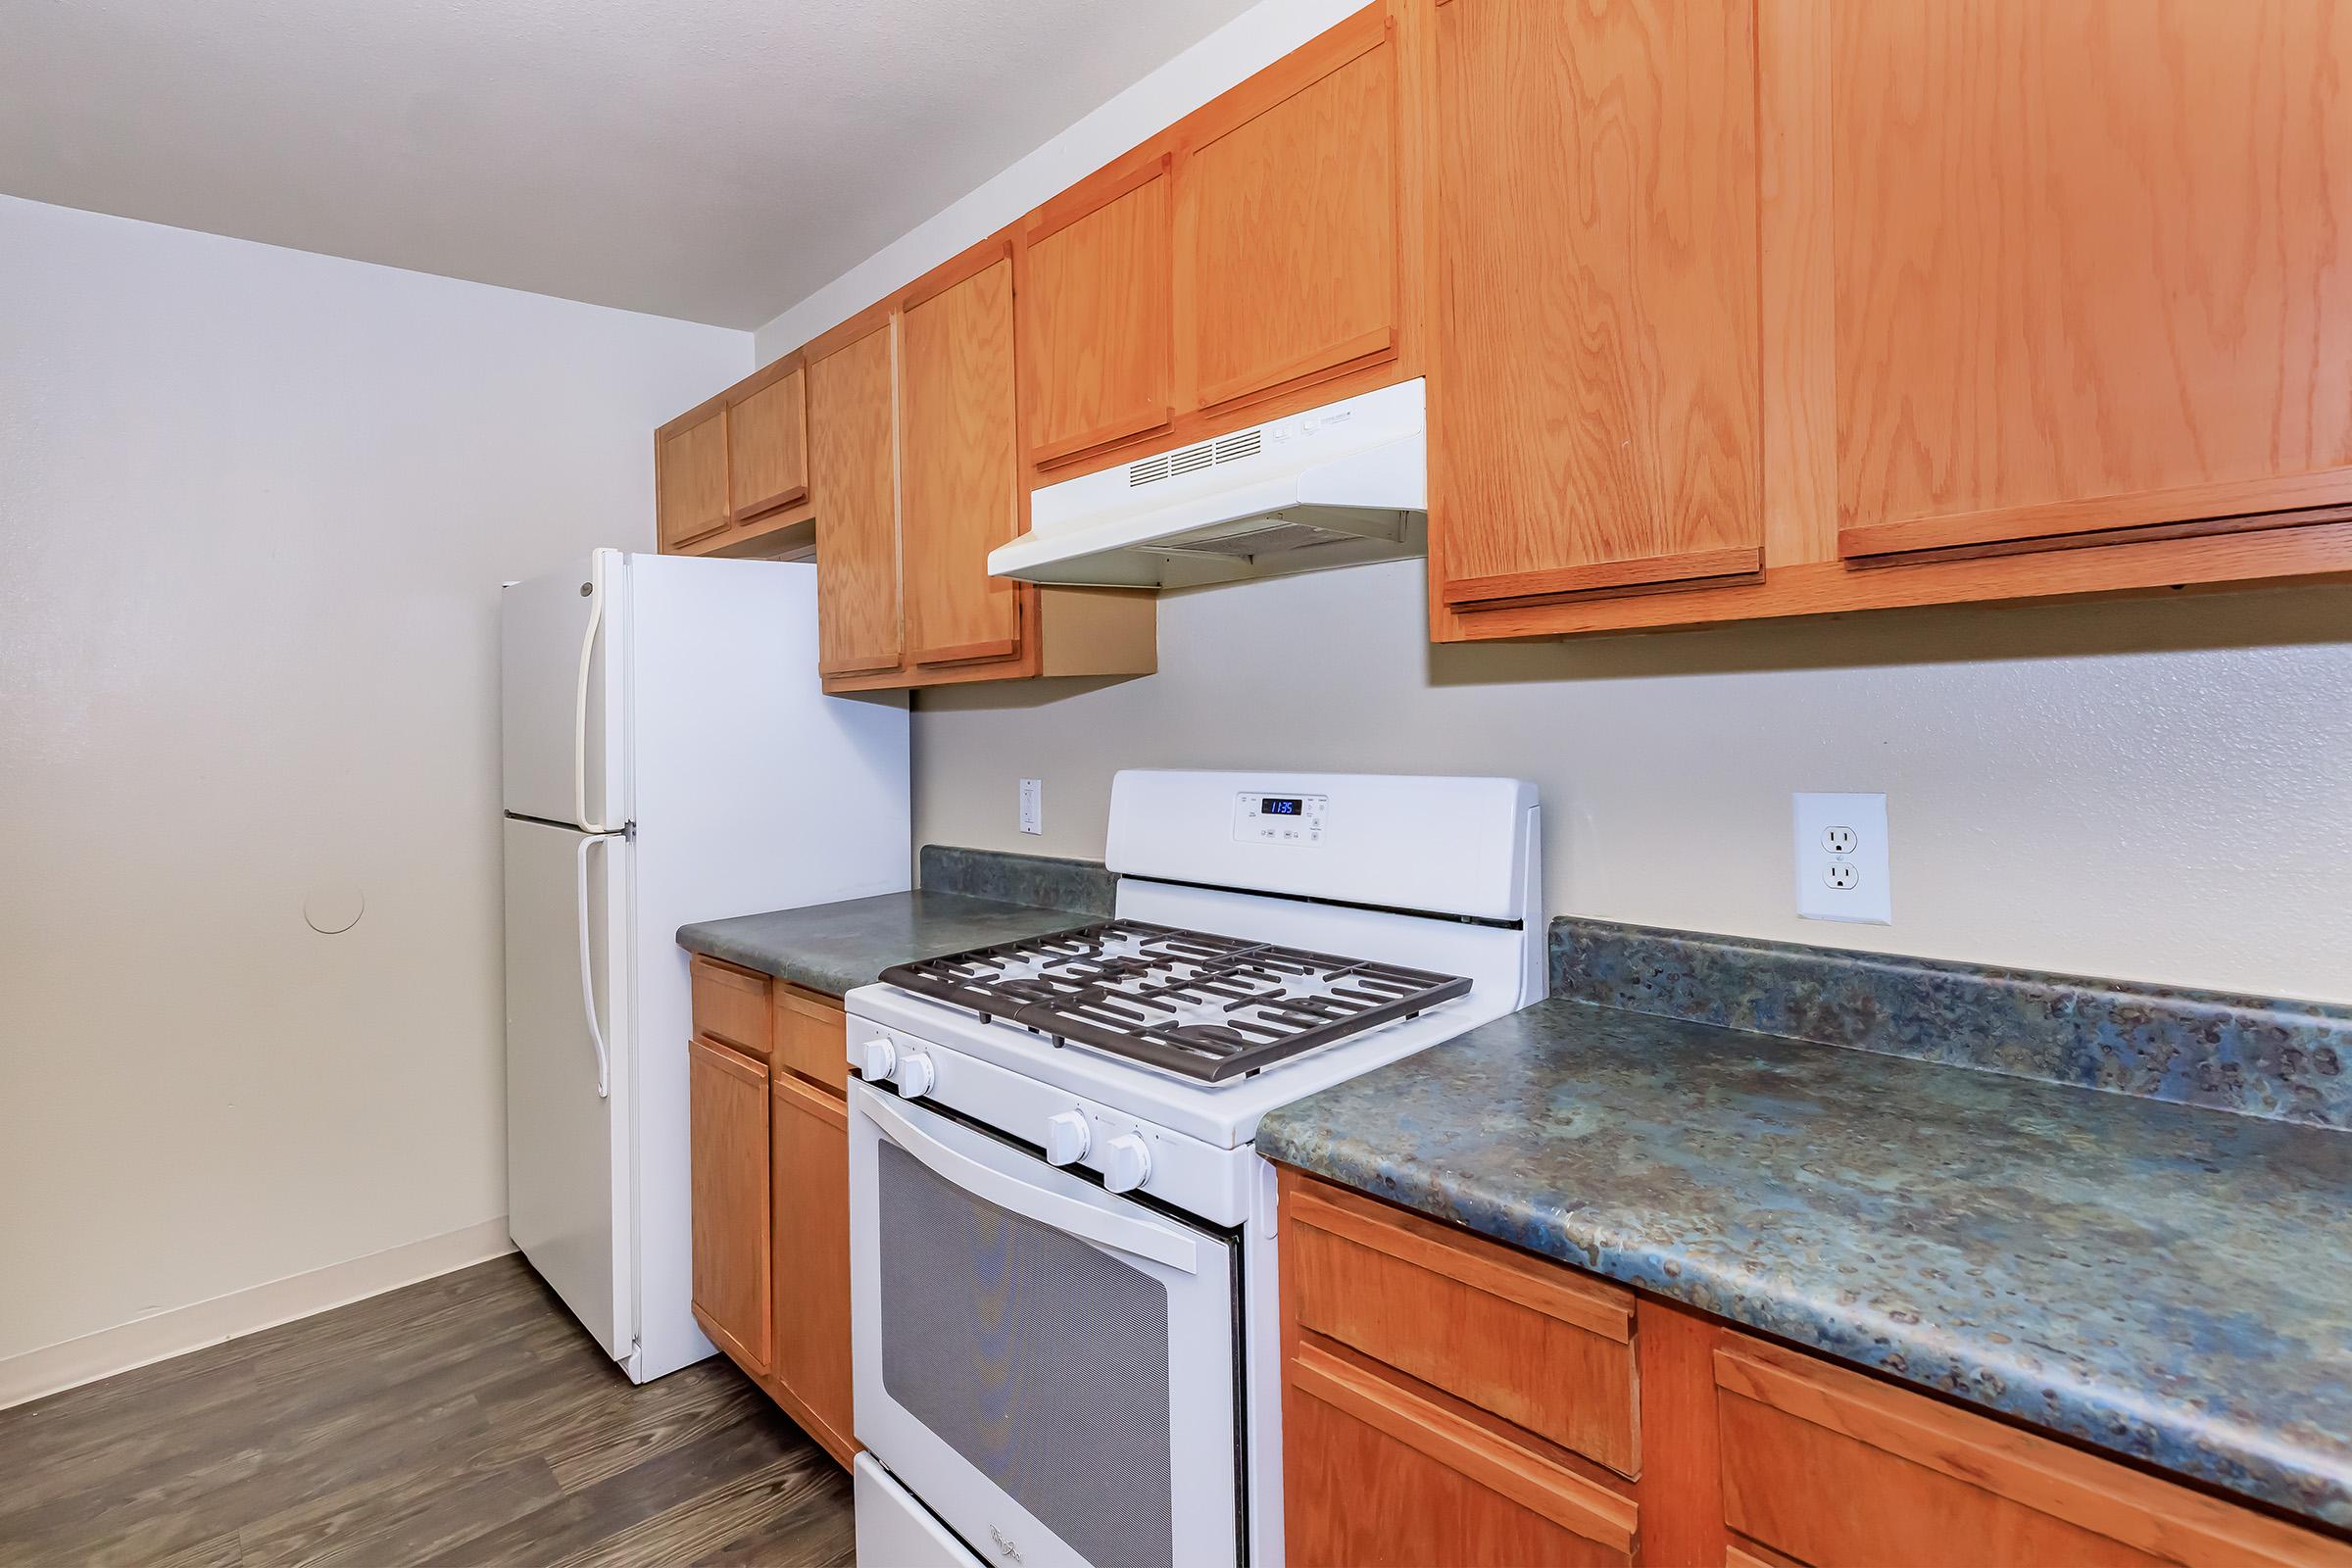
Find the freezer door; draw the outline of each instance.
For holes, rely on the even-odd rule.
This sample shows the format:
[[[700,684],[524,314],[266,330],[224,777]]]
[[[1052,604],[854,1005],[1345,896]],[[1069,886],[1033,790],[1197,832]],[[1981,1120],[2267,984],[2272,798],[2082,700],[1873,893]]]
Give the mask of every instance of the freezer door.
[[[608,1352],[629,1364],[637,1337],[630,1125],[633,1074],[621,977],[612,960],[623,949],[616,924],[626,912],[626,841],[509,818],[504,821],[506,943],[509,1226],[515,1245]]]
[[[586,827],[618,827],[625,814],[620,766],[620,655],[627,596],[623,590],[627,557],[602,549],[569,569],[504,588],[501,607],[503,786],[504,810],[511,813]]]

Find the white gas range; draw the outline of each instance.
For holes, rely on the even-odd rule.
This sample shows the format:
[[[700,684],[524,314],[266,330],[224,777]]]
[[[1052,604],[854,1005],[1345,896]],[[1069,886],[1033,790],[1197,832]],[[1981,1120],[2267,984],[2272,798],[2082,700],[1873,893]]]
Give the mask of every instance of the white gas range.
[[[1275,1179],[1250,1144],[1265,1113],[1542,999],[1545,989],[1538,808],[1532,783],[1493,778],[1128,771],[1114,779],[1106,862],[1119,875],[1114,921],[900,967],[849,995],[853,1322],[859,1557],[888,1564],[1191,1565],[1282,1561]]]

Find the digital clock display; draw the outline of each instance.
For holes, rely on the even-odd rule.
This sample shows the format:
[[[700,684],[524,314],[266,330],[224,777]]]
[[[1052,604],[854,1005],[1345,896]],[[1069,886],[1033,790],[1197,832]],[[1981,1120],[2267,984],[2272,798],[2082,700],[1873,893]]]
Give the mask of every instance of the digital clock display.
[[[1260,804],[1261,814],[1283,816],[1300,816],[1303,812],[1303,799],[1295,797],[1263,797]]]

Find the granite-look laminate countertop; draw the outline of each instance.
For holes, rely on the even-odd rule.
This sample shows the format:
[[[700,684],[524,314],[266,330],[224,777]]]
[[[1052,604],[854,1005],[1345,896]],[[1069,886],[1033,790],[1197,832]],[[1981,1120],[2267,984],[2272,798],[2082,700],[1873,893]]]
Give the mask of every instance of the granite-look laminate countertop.
[[[1848,1360],[2340,1526],[2352,1526],[2352,1134],[1552,1000],[1275,1112],[1261,1123],[1255,1146],[1271,1158]]]
[[[934,891],[912,891],[690,924],[679,929],[676,940],[688,950],[836,996],[876,981],[882,969],[900,963],[1098,923],[1102,916]]]

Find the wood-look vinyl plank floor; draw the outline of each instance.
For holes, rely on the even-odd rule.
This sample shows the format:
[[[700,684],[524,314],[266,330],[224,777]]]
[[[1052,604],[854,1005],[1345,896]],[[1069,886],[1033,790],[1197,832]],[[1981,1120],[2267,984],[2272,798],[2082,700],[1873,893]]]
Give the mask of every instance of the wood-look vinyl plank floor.
[[[0,1412],[0,1564],[248,1568],[533,1565],[743,1564],[805,1568],[855,1562],[850,1478],[731,1364],[718,1357],[641,1388],[631,1386],[518,1257],[508,1257]]]

